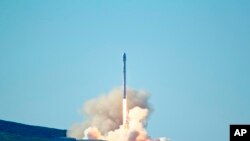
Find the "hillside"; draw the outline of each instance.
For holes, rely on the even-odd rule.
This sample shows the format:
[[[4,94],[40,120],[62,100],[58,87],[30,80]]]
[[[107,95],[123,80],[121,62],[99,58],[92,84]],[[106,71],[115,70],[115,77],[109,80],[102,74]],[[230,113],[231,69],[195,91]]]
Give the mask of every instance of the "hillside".
[[[66,130],[55,129],[51,128],[36,126],[27,125],[13,122],[8,121],[0,120],[0,131],[3,132],[7,133],[12,134],[23,136],[30,136],[42,138],[54,138],[65,137],[66,135]]]
[[[28,125],[19,123],[2,120],[0,120],[0,141],[76,141],[76,139],[66,137],[66,130],[57,129],[45,127]],[[97,140],[77,140],[80,141],[99,141]]]
[[[1,120],[0,121],[0,141],[75,141],[75,139],[66,138],[66,130],[63,130],[51,128],[36,126],[27,125],[19,123]]]

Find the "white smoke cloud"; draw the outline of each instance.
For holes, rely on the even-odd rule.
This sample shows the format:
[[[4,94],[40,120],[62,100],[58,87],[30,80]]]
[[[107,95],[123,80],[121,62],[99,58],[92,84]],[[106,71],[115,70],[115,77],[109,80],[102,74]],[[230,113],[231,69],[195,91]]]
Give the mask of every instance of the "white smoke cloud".
[[[67,132],[67,136],[79,139],[85,138],[90,139],[100,139],[110,141],[120,141],[118,140],[124,141],[169,141],[165,138],[161,138],[153,140],[148,135],[146,130],[147,120],[152,110],[148,101],[149,97],[148,93],[144,91],[139,91],[131,89],[127,89],[128,118],[129,124],[126,130],[122,125],[122,96],[123,96],[121,88],[116,88],[109,93],[88,101],[82,106],[81,113],[88,119],[81,123],[77,123],[72,126]]]

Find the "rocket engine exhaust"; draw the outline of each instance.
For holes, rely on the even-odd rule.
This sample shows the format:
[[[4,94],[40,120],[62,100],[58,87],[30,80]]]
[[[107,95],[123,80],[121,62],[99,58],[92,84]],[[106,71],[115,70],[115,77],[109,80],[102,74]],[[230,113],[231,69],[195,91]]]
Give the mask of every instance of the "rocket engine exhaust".
[[[126,87],[126,55],[124,52],[123,57],[123,97],[122,104],[122,108],[123,112],[122,110],[123,118],[123,126],[126,130],[127,129],[129,124],[128,125],[127,112],[127,102]]]
[[[123,86],[118,88],[114,89],[109,93],[93,99],[86,101],[80,111],[86,118],[86,120],[79,123],[75,123],[71,128],[67,130],[67,137],[72,137],[78,139],[102,140],[111,141],[170,141],[166,138],[160,138],[154,139],[149,136],[146,129],[147,124],[147,120],[152,110],[151,106],[149,102],[149,95],[146,91],[142,90],[135,90],[130,88],[126,88],[126,55],[124,52],[123,57]]]

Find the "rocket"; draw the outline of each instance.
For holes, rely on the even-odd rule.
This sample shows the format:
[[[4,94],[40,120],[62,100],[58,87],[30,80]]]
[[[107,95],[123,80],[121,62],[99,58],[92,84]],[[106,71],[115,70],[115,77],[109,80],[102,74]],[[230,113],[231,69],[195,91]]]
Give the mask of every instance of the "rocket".
[[[123,99],[126,99],[126,55],[124,52],[123,57]]]
[[[122,103],[123,101],[122,105],[123,121],[123,125],[125,128],[126,130],[128,127],[127,112],[127,102],[126,87],[126,55],[124,52],[123,57],[123,99]]]

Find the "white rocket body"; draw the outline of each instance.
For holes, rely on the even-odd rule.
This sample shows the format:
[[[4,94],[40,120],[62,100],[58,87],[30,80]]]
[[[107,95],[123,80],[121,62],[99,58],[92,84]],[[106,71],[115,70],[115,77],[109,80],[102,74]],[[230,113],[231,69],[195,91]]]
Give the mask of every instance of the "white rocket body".
[[[127,100],[125,99],[123,99],[123,108],[122,106],[123,110],[123,126],[125,126],[126,128],[127,124]]]

